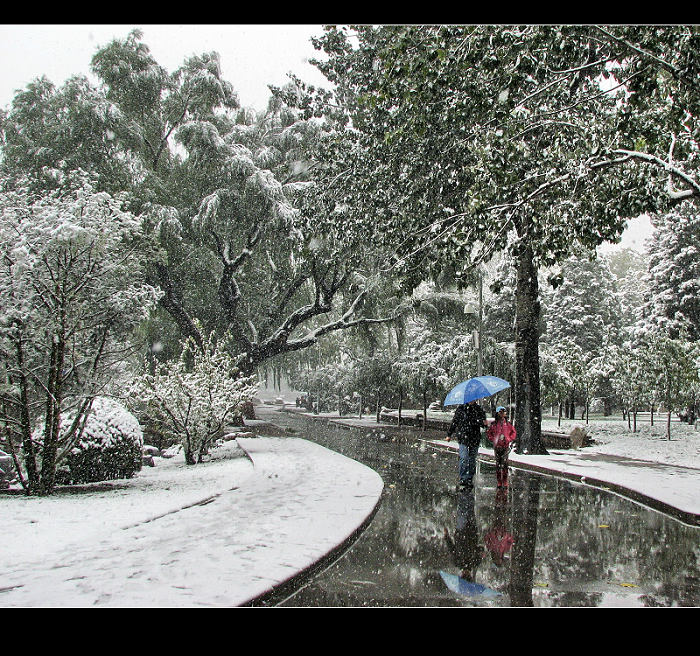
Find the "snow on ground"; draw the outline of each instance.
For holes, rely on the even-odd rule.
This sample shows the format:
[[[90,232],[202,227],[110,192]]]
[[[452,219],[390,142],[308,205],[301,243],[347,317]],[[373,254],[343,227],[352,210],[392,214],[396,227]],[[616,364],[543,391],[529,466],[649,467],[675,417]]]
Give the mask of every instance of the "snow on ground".
[[[0,568],[30,555],[40,558],[75,542],[95,539],[116,528],[122,528],[157,518],[208,499],[242,482],[253,473],[253,465],[235,441],[230,441],[213,451],[212,460],[200,466],[186,466],[182,452],[172,458],[154,457],[155,467],[146,466],[132,479],[82,486],[83,492],[72,494],[57,493],[50,497],[29,497],[0,494],[0,523],[4,538],[0,546]]]
[[[5,539],[0,544],[0,607],[69,606],[235,606],[247,603],[310,567],[347,540],[371,515],[384,489],[381,477],[370,468],[314,443],[294,437],[237,438],[251,460],[238,454],[238,447],[229,447],[213,461],[186,468],[182,459],[161,462],[115,489],[37,499],[0,495],[0,515]]]
[[[587,426],[584,420],[562,420],[560,427],[555,419],[543,419],[543,430],[568,433],[576,426],[587,428],[595,443],[585,450],[598,453],[700,469],[700,427],[674,421],[671,425],[671,440],[666,439],[666,424],[665,417],[656,417],[652,427],[648,419],[638,420],[636,432],[632,432],[623,420],[591,420]]]

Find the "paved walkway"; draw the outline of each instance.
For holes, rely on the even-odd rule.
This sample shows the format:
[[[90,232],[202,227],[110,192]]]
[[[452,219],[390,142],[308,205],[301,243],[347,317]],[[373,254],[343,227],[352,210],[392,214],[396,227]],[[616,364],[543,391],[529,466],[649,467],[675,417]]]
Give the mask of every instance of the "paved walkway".
[[[541,473],[559,476],[609,490],[672,516],[692,526],[700,526],[700,469],[685,467],[597,453],[588,448],[576,449],[550,449],[548,456],[522,455],[511,452],[509,459],[511,466]],[[406,426],[400,428],[394,424],[377,423],[375,418],[367,417],[363,419],[326,417],[325,420],[350,428],[368,429],[394,435],[402,433],[439,449],[458,453],[458,446],[455,441],[447,442],[442,431],[429,430],[424,433],[417,429]],[[480,460],[494,461],[493,449],[480,447]]]
[[[559,476],[609,490],[672,516],[692,526],[700,526],[700,469],[685,467],[597,453],[590,449],[549,449],[548,456],[522,455],[511,452],[509,459],[511,466],[541,473]],[[363,419],[351,418],[315,417],[349,428],[361,428],[392,435],[403,434],[439,449],[458,453],[457,442],[444,440],[444,431],[428,430],[424,432],[406,425],[399,428],[396,424],[377,423],[375,418],[367,417]],[[480,460],[494,461],[493,449],[481,447]]]
[[[559,476],[609,490],[672,516],[692,526],[700,526],[700,469],[657,463],[591,452],[584,448],[577,450],[564,450],[548,449],[549,455],[541,456],[510,453],[509,460],[511,466],[541,473]],[[437,447],[457,452],[458,448],[456,444],[442,440],[426,440]],[[494,461],[493,450],[480,447],[480,459]]]

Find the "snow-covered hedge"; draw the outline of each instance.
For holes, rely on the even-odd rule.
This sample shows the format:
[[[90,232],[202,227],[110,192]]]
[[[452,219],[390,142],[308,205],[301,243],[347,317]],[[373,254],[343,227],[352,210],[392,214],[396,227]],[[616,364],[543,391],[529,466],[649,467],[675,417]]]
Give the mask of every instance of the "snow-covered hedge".
[[[69,478],[68,483],[84,483],[132,477],[141,469],[142,461],[143,434],[138,420],[118,402],[104,397],[98,397],[94,401],[86,422],[82,437],[66,458],[66,467],[62,467],[62,473]]]

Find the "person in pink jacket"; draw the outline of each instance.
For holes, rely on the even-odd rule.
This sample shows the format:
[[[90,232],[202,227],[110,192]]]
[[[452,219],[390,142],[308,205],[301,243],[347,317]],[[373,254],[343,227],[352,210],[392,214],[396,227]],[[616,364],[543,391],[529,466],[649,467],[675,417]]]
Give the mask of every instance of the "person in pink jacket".
[[[516,431],[513,425],[508,421],[506,408],[500,405],[496,410],[496,417],[494,421],[487,429],[487,436],[493,445],[495,455],[497,474],[497,487],[507,487],[508,467],[508,457],[512,443],[516,440]]]

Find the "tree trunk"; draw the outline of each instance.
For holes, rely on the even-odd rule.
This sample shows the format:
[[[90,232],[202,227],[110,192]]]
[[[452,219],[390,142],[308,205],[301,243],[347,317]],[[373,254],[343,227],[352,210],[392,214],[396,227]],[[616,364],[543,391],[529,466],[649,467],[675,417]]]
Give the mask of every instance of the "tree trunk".
[[[518,452],[527,451],[534,454],[548,454],[541,441],[541,418],[539,368],[539,329],[540,307],[538,292],[537,268],[534,262],[534,255],[531,247],[526,242],[518,256],[516,294],[515,343],[516,361],[515,392],[516,396],[515,421],[518,438]]]
[[[611,415],[613,410],[611,400],[609,396],[604,397],[604,407],[603,412],[606,417]]]
[[[22,438],[22,451],[28,479],[25,491],[31,493],[37,490],[39,482],[35,448],[31,436],[31,415],[29,407],[29,398],[28,383],[25,371],[24,358],[24,349],[20,338],[16,346],[18,360],[20,395],[20,419]],[[7,439],[12,440],[11,436]],[[20,472],[19,467],[16,471]]]
[[[65,342],[62,334],[53,336],[50,359],[50,371],[46,394],[47,400],[41,470],[39,485],[39,495],[49,495],[53,492],[56,470],[56,460],[58,449],[58,442],[60,434],[60,425],[62,394],[62,375],[65,352]]]

